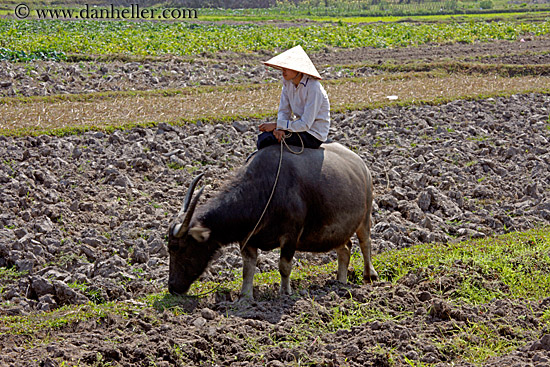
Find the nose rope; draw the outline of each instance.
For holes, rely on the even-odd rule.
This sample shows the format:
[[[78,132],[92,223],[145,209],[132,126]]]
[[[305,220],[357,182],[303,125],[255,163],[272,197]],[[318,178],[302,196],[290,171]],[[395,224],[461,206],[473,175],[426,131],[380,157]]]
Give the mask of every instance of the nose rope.
[[[199,294],[193,295],[189,295],[189,297],[196,298],[201,298],[207,295],[216,291],[222,286],[223,282],[219,282],[213,289],[203,292]]]

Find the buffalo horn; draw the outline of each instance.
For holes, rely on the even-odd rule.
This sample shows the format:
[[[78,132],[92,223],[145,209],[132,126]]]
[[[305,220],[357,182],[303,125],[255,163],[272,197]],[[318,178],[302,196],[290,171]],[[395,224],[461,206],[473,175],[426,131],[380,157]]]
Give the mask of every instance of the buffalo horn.
[[[188,190],[182,206],[176,218],[180,218],[182,214],[186,212],[188,208],[196,186],[199,180],[203,177],[204,173],[201,174],[194,178]],[[186,230],[187,229],[183,227],[182,223],[178,223],[173,226],[172,234],[177,238],[181,237]]]
[[[190,222],[200,197],[204,190],[204,187],[202,187],[197,194],[193,199],[189,206],[188,210],[186,210],[186,214],[184,219],[181,225],[177,224],[174,228],[174,237],[181,238],[186,231],[188,230]]]
[[[185,218],[183,218],[183,222],[181,224],[177,224],[174,228],[174,237],[179,238],[189,229],[189,223],[191,223],[191,219],[196,208],[203,191],[204,191],[204,187],[202,187],[194,198],[185,214]]]
[[[192,182],[188,190],[183,204],[177,217],[179,217],[184,213],[186,212],[188,208],[196,186],[199,180],[203,177],[204,173],[202,173],[196,177]]]

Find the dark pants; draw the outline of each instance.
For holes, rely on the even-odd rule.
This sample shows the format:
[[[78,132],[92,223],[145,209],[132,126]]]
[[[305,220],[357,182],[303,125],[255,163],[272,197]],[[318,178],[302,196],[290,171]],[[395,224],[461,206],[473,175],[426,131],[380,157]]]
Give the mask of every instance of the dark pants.
[[[285,138],[286,144],[295,146],[302,147],[302,143],[305,148],[310,148],[317,149],[323,142],[314,137],[310,134],[306,132],[301,132],[297,133],[293,132],[289,138]],[[258,136],[257,145],[258,150],[266,147],[272,145],[279,144],[278,140],[273,134],[273,132],[263,132]]]

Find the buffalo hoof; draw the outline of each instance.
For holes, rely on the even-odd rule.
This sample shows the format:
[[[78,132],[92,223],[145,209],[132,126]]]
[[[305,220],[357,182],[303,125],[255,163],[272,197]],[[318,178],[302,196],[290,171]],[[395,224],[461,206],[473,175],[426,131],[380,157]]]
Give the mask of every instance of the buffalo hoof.
[[[252,292],[248,292],[246,293],[241,293],[239,296],[238,302],[244,302],[253,301],[254,299],[253,294]]]
[[[279,290],[281,296],[290,296],[292,295],[292,291],[289,285],[288,287],[281,286]]]

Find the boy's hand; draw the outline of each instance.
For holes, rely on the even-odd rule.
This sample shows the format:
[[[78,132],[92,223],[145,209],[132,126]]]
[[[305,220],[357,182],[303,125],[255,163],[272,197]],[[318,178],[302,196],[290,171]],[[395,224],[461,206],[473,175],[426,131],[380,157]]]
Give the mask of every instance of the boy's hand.
[[[286,131],[282,130],[275,130],[274,129],[273,134],[277,139],[280,142],[283,136],[285,135]]]
[[[264,123],[259,126],[259,130],[263,132],[270,132],[275,130],[277,126],[277,124],[275,123]]]

